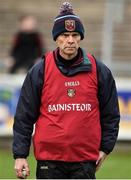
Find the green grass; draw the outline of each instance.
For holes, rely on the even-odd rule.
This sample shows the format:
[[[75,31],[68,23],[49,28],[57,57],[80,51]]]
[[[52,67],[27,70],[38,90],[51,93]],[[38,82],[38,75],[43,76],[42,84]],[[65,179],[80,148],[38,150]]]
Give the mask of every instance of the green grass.
[[[122,151],[116,152],[111,153],[105,161],[100,169],[96,174],[97,178],[102,179],[131,179],[131,152],[129,151]],[[12,154],[10,150],[5,150],[0,149],[0,179],[11,179],[16,178],[14,168],[14,159],[12,158]],[[35,178],[35,174],[36,162],[33,156],[33,153],[31,153],[30,157],[28,158],[29,166],[30,164],[31,173],[29,178]]]
[[[99,171],[98,171],[96,175],[97,175],[97,178],[104,179],[131,179],[131,152],[127,151],[128,152],[124,151],[126,152],[121,151],[123,152],[114,152],[110,154],[104,162],[102,166]]]
[[[14,168],[14,159],[13,159],[11,150],[4,149],[6,150],[0,150],[0,179],[16,179]],[[28,159],[29,164],[31,171],[29,179],[30,178],[35,178],[35,174],[36,162],[33,156],[33,154],[32,152]]]

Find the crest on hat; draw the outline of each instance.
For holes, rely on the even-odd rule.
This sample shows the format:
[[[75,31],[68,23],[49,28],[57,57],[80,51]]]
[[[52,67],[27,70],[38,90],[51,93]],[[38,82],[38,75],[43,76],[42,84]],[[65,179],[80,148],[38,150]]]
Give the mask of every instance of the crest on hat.
[[[75,29],[75,20],[65,20],[65,29],[68,31],[74,31]]]

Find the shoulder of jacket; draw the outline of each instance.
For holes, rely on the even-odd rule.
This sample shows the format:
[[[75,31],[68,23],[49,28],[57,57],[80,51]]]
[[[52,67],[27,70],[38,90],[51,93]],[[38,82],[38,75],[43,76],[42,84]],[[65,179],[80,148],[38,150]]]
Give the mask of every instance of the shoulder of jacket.
[[[102,61],[95,59],[97,68],[97,71],[102,74],[111,74],[111,70],[106,66],[108,65],[105,65]]]
[[[45,64],[44,66],[44,60],[45,62],[44,58],[40,58],[40,60],[29,70],[28,74],[33,75],[31,76],[36,76],[38,74],[43,74],[44,68]]]

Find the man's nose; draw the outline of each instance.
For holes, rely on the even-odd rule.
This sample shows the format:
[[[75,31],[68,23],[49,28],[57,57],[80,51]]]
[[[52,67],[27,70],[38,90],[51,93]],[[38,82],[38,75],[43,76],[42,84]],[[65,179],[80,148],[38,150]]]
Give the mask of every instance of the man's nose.
[[[68,42],[71,43],[75,42],[74,41],[73,37],[70,35],[68,38]]]

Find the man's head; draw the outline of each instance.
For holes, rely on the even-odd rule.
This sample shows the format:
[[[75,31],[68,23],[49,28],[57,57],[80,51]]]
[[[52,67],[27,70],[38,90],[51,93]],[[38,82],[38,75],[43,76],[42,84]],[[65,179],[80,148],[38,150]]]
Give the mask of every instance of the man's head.
[[[20,23],[19,21],[20,25],[20,30],[26,32],[31,32],[36,31],[37,27],[37,21],[36,17],[35,17],[32,15],[25,15],[20,18]]]
[[[74,14],[73,11],[71,4],[67,2],[64,2],[60,10],[60,14],[55,18],[52,32],[53,38],[56,42],[58,47],[59,47],[60,53],[61,56],[66,59],[69,60],[76,56],[77,54],[80,42],[84,37],[84,28],[81,22],[79,17]]]
[[[61,34],[65,32],[78,32],[80,34],[81,40],[84,38],[84,28],[82,23],[79,17],[80,16],[75,15],[73,12],[72,5],[68,2],[64,2],[61,7],[60,9],[60,13],[59,14],[54,20],[54,25],[52,31],[53,38],[56,42],[57,37]]]

